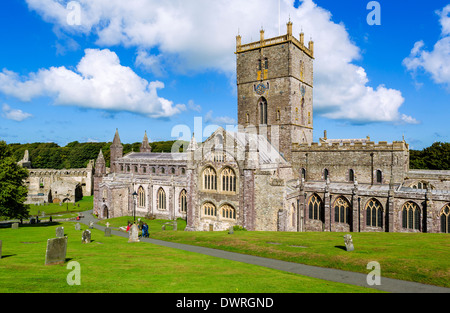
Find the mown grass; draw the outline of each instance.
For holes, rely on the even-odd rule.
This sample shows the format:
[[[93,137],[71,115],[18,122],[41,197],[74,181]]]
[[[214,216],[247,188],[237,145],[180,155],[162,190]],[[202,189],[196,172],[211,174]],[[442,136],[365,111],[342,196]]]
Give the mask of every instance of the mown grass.
[[[355,250],[351,252],[346,251],[343,237],[346,233],[314,232],[299,233],[287,232],[259,232],[237,231],[230,235],[226,232],[186,232],[182,231],[186,225],[185,221],[177,219],[178,231],[161,230],[162,224],[167,221],[142,219],[149,224],[151,238],[224,250],[316,266],[339,269],[356,272],[367,273],[367,264],[372,261],[376,261],[380,264],[382,276],[392,278],[446,287],[450,287],[450,234],[396,233],[352,233]],[[114,227],[125,226],[128,221],[133,221],[131,216],[107,220]],[[106,220],[99,223],[104,225]]]
[[[126,238],[116,236],[104,237],[104,233],[96,229],[92,230],[92,244],[81,244],[81,231],[76,231],[73,222],[47,224],[25,225],[16,230],[12,229],[0,229],[0,238],[3,242],[3,257],[0,261],[0,293],[7,293],[155,293],[325,293],[353,293],[376,292],[376,290],[325,281],[261,267],[154,245],[147,243],[128,243]],[[68,242],[66,265],[44,266],[47,239],[54,238],[57,226],[63,226]],[[79,262],[81,271],[81,285],[69,286],[65,280],[72,269],[66,267],[69,261]],[[88,226],[82,225],[83,230]]]

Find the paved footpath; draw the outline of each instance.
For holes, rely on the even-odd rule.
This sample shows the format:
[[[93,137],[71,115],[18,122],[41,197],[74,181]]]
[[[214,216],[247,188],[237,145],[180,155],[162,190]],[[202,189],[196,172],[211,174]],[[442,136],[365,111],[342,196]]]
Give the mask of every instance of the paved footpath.
[[[163,241],[149,238],[140,238],[141,242],[145,242],[153,244],[192,252],[235,261],[256,265],[306,276],[336,282],[366,287],[388,292],[397,293],[450,293],[450,288],[439,287],[435,286],[411,282],[381,277],[381,285],[377,286],[369,286],[367,283],[367,275],[359,273],[313,266],[254,256],[219,250],[215,249],[176,243]],[[100,226],[95,223],[99,220],[92,216],[91,212],[85,212],[85,217],[80,219],[80,222],[88,225],[92,220],[94,223],[94,228],[104,231],[105,227]],[[111,234],[128,238],[128,233],[113,230]]]

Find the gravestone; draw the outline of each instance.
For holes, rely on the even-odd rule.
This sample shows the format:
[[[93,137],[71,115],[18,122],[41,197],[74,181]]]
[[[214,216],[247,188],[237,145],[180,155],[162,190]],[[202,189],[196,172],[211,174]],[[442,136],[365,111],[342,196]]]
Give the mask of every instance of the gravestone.
[[[84,230],[82,234],[82,243],[84,244],[91,243],[91,232],[88,230]]]
[[[173,221],[173,230],[176,231],[177,231],[177,221],[175,221],[177,220]]]
[[[19,223],[12,223],[11,228],[14,229],[18,229],[19,227]]]
[[[79,223],[78,222],[75,226],[75,230],[81,230],[81,227]]]
[[[132,243],[137,242],[141,242],[139,241],[138,232],[138,228],[136,224],[133,224],[130,229],[129,234],[129,240],[128,242]]]
[[[89,224],[89,229],[93,229],[94,227],[94,223],[91,221]]]
[[[235,227],[231,226],[229,228],[228,234],[234,234],[234,228]]]
[[[164,223],[162,226],[162,230],[165,231],[166,229],[166,225]]]
[[[352,240],[352,236],[347,234],[347,235],[344,236],[345,245],[346,247],[346,251],[350,251],[349,252],[354,250],[353,242]]]
[[[58,238],[60,238],[64,237],[64,227],[57,227],[56,230],[56,237]]]
[[[2,257],[2,240],[0,240],[0,260]]]
[[[105,227],[105,237],[111,237],[111,228],[107,227],[106,229]]]
[[[67,242],[67,237],[62,237],[64,238],[58,238],[48,239],[46,252],[45,259],[45,265],[52,265],[64,263],[66,258]]]
[[[213,224],[209,224],[209,231],[214,231],[214,227]]]

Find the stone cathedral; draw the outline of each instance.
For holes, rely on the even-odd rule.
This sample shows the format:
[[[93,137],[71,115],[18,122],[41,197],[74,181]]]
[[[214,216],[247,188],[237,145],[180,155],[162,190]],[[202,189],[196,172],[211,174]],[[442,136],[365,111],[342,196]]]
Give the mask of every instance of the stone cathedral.
[[[251,231],[261,231],[408,232],[450,233],[450,171],[409,170],[409,145],[404,141],[373,143],[369,137],[357,139],[329,139],[326,134],[317,142],[313,142],[313,77],[314,43],[305,44],[303,32],[296,38],[292,32],[292,23],[288,22],[286,35],[265,39],[262,29],[259,41],[243,44],[240,36],[236,36],[238,126],[231,131],[219,127],[204,143],[197,143],[194,135],[183,153],[152,153],[146,133],[139,151],[124,155],[118,130],[111,147],[111,167],[107,170],[101,150],[96,161],[94,179],[94,212],[101,219],[132,215],[165,219],[184,218],[187,222],[187,231],[222,231],[236,225]]]

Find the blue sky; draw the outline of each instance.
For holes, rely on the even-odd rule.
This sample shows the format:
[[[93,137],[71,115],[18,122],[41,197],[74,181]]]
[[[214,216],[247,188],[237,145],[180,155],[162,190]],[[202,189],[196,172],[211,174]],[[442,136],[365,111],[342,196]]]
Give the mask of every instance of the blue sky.
[[[177,139],[182,134],[186,139],[195,129],[197,138],[201,128],[204,132],[203,141],[208,134],[207,126],[233,124],[237,119],[237,104],[235,69],[235,37],[239,30],[243,43],[258,40],[261,27],[266,31],[266,38],[286,34],[286,23],[289,17],[294,24],[294,35],[303,30],[305,38],[314,40],[316,49],[314,103],[314,140],[318,141],[326,129],[330,138],[363,138],[369,135],[373,141],[392,141],[405,139],[413,149],[422,149],[437,141],[449,141],[450,57],[450,6],[448,1],[380,1],[381,25],[368,25],[368,0],[331,0],[281,1],[281,31],[278,22],[278,1],[225,1],[187,0],[155,1],[83,0],[77,1],[49,0],[9,0],[0,2],[0,139],[9,143],[52,142],[64,145],[72,141],[112,141],[115,129],[119,129],[122,141],[128,143],[141,141],[146,130],[152,141]],[[200,125],[194,125],[194,117],[202,117]]]

